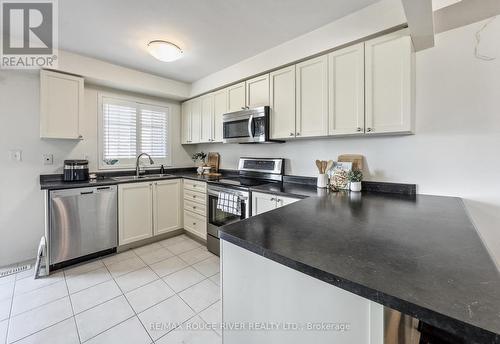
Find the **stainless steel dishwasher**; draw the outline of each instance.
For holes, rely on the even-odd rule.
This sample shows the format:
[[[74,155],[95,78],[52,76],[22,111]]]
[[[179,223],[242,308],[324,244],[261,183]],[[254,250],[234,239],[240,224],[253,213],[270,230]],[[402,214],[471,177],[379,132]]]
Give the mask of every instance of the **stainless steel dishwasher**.
[[[50,265],[56,267],[67,265],[90,255],[117,249],[117,186],[113,186],[93,187],[59,190],[51,191],[49,195],[50,205],[48,252]]]

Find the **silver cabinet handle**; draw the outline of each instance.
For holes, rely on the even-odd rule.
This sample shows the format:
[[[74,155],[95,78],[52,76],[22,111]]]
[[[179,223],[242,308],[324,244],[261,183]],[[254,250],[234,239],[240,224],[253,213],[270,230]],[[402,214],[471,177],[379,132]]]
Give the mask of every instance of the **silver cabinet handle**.
[[[277,202],[281,202],[279,203],[283,202],[283,200],[278,198],[277,201]]]
[[[290,136],[294,136],[294,132],[293,134],[291,131]]]
[[[362,128],[358,127],[357,130],[357,132],[361,132],[362,130]]]
[[[276,199],[274,197],[269,200],[271,201],[275,201]]]
[[[296,136],[300,136],[300,132],[298,132],[297,131]]]
[[[371,132],[374,130],[371,128],[367,128],[367,132]]]
[[[198,197],[194,195],[191,197],[196,198]]]
[[[197,209],[197,207],[195,206],[193,206],[193,209]]]
[[[241,107],[242,110],[245,110],[247,108],[245,107]]]

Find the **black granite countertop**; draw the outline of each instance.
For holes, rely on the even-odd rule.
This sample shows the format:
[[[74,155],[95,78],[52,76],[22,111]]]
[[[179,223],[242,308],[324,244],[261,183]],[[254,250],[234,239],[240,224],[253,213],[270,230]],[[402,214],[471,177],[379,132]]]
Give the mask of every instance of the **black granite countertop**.
[[[300,198],[304,198],[312,196],[318,196],[325,195],[329,192],[328,189],[319,189],[314,185],[301,184],[295,183],[290,183],[285,182],[281,183],[273,183],[265,184],[257,186],[251,188],[251,191],[258,192],[287,196]]]
[[[221,228],[221,238],[272,260],[346,290],[419,319],[429,324],[466,339],[465,343],[500,343],[500,275],[467,214],[461,198],[418,195],[409,196],[393,194],[340,192],[318,197],[314,196],[289,205]],[[284,190],[293,190],[294,186],[285,185]]]
[[[143,182],[163,180],[183,178],[194,180],[209,182],[215,182],[221,177],[216,177],[197,174],[195,168],[185,168],[181,169],[167,169],[164,176],[155,178],[133,179],[134,171],[120,171],[99,173],[97,179],[88,181],[78,182],[64,182],[61,174],[45,175],[40,175],[40,186],[42,190],[53,190],[74,188],[115,185],[119,184]],[[235,171],[227,170],[222,173],[226,177],[235,175]],[[152,170],[147,172],[150,174],[158,174],[160,170]],[[117,177],[124,177],[129,175],[131,179],[114,179]]]

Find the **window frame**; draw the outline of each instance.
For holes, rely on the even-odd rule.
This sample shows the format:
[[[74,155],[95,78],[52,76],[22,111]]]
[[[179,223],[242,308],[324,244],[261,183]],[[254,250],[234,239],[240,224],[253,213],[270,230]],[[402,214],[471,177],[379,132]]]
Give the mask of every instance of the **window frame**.
[[[104,163],[104,117],[104,107],[105,99],[109,99],[130,104],[135,103],[137,113],[136,136],[136,143],[138,149],[140,145],[142,119],[140,121],[141,111],[141,106],[152,108],[160,108],[166,111],[167,140],[166,144],[167,158],[153,158],[155,164],[151,165],[148,164],[141,167],[146,168],[158,168],[162,165],[168,167],[172,167],[172,133],[171,122],[172,110],[169,104],[147,99],[104,92],[98,92],[98,121],[97,125],[98,129],[98,142],[97,147],[98,165],[98,170],[115,170],[135,168],[135,164],[136,158],[130,159],[121,159],[126,160],[123,164],[119,162],[115,165],[109,165]],[[142,152],[137,151],[137,155]]]

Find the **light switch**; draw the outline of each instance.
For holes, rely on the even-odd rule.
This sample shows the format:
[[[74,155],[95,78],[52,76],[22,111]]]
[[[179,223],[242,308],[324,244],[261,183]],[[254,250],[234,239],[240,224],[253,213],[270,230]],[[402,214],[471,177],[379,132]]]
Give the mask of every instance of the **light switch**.
[[[11,161],[16,161],[21,162],[22,160],[22,150],[12,149],[13,150],[9,150],[9,156]]]
[[[53,165],[53,154],[43,154],[43,161],[44,165]]]

